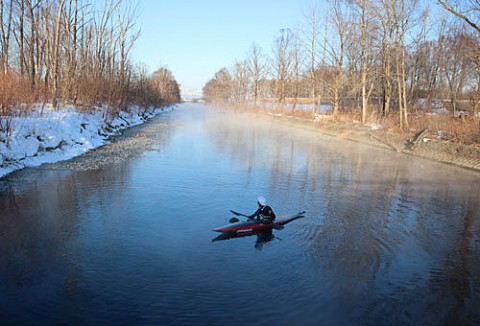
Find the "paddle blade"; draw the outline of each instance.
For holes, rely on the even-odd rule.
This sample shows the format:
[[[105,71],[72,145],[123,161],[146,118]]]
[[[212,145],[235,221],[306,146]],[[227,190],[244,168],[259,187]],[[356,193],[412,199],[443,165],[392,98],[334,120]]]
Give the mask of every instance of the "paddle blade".
[[[245,216],[246,218],[247,215],[233,211],[234,210],[230,210],[231,213],[237,216]]]

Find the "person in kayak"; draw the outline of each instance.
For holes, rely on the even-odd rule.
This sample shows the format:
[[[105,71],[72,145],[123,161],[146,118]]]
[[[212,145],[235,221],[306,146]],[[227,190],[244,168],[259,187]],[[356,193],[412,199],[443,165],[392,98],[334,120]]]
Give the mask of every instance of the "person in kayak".
[[[262,223],[265,224],[271,224],[275,220],[276,216],[271,207],[267,205],[267,200],[262,196],[261,196],[257,198],[258,208],[252,215],[248,216],[249,219],[256,219]]]

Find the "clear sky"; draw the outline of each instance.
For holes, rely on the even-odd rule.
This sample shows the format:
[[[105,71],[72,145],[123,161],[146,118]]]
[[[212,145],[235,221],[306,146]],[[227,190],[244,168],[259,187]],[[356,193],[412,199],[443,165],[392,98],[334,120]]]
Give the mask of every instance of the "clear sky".
[[[139,0],[140,11],[138,21],[141,27],[141,35],[135,45],[132,55],[135,62],[146,64],[150,73],[160,66],[165,66],[171,70],[174,76],[181,86],[190,89],[201,89],[208,80],[221,68],[230,66],[236,59],[245,59],[253,43],[261,47],[264,53],[270,53],[273,46],[274,39],[279,35],[279,30],[283,28],[292,28],[301,20],[302,14],[309,6],[312,0]]]

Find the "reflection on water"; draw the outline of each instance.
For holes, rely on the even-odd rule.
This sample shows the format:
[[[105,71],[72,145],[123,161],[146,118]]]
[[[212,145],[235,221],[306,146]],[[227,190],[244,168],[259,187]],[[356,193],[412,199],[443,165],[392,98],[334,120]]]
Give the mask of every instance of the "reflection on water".
[[[79,239],[79,234],[82,224],[82,213],[93,205],[103,206],[108,202],[113,202],[121,203],[128,194],[122,191],[108,192],[98,191],[113,183],[121,183],[124,175],[124,167],[119,164],[108,169],[89,171],[80,175],[66,171],[58,172],[46,170],[25,170],[17,173],[11,182],[5,181],[9,185],[2,190],[0,197],[0,210],[2,214],[0,221],[0,254],[2,262],[0,270],[1,279],[8,281],[3,285],[21,287],[39,283],[43,277],[49,277],[53,270],[63,268],[69,268],[68,261],[75,246]],[[58,266],[59,261],[65,266]],[[75,275],[67,275],[67,279]],[[95,183],[95,188],[90,187]],[[75,273],[74,267],[71,272]]]
[[[219,150],[231,150],[232,160],[249,172],[249,178],[254,179],[259,165],[264,165],[271,173],[268,186],[269,196],[292,205],[300,203],[310,212],[317,213],[316,219],[302,230],[312,266],[317,270],[319,281],[329,275],[332,283],[344,285],[358,297],[366,296],[365,300],[352,302],[350,309],[369,316],[365,321],[375,323],[380,320],[394,322],[402,319],[407,301],[412,300],[412,307],[405,309],[417,319],[433,320],[458,321],[469,323],[479,316],[474,312],[479,306],[479,271],[476,262],[480,257],[478,250],[479,228],[478,203],[480,199],[478,175],[403,155],[387,155],[382,151],[336,140],[309,132],[279,130],[267,122],[262,122],[262,128],[248,128],[252,121],[235,118],[234,124],[211,122],[210,130],[220,129],[223,137],[216,137],[217,131],[211,133],[212,140]],[[437,306],[430,301],[432,292],[452,301],[452,306],[445,311],[445,304]],[[379,286],[383,290],[377,299],[371,295]],[[396,299],[385,307],[385,294]],[[345,301],[345,289],[341,287],[339,295]],[[292,191],[296,195],[292,201]]]
[[[184,104],[179,109],[158,118],[141,131],[152,146],[129,160],[88,171],[43,168],[20,171],[0,182],[0,323],[7,324],[83,324],[119,323],[123,324],[238,325],[252,323],[262,325],[375,324],[476,324],[480,318],[480,220],[479,212],[480,179],[477,174],[411,157],[337,140],[306,130],[296,130],[270,122],[204,108],[198,105]],[[211,229],[228,221],[230,208],[253,213],[258,194],[266,195],[278,216],[304,210],[308,212],[305,218],[287,225],[284,230],[264,233],[247,233],[236,236],[214,234]],[[273,303],[282,312],[259,315],[258,311],[271,311]]]
[[[229,240],[234,239],[246,237],[251,237],[255,238],[254,246],[256,250],[261,251],[263,247],[266,243],[278,238],[273,234],[272,230],[262,231],[254,230],[250,230],[252,231],[248,231],[236,233],[223,233],[219,235],[212,239],[212,242],[219,241]]]

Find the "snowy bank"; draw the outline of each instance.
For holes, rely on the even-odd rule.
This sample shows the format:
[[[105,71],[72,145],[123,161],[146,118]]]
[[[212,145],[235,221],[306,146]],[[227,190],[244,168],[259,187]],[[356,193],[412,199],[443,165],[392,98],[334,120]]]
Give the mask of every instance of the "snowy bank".
[[[26,116],[5,118],[1,116],[0,127],[0,178],[14,171],[27,167],[39,166],[44,163],[51,163],[69,159],[110,142],[110,137],[129,127],[143,123],[159,113],[171,110],[172,107],[145,110],[138,108],[132,108],[130,112],[120,112],[112,119],[106,122],[104,118],[105,112],[101,109],[89,111],[80,111],[72,107],[66,107],[55,111],[51,107],[37,108]],[[7,123],[11,126],[8,136],[3,130]]]

